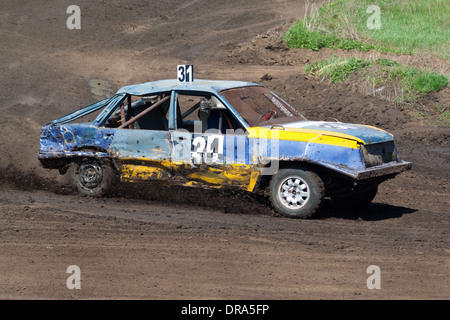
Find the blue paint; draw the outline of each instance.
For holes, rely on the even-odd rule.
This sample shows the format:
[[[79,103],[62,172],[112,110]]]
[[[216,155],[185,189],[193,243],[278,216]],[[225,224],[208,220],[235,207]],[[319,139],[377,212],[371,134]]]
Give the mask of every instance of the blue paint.
[[[250,139],[252,148],[250,150],[250,154],[253,154],[260,158],[277,159],[287,161],[303,161],[311,163],[326,164],[350,168],[354,170],[360,170],[365,168],[361,150],[338,146],[328,145],[316,143],[297,141],[277,140],[279,141],[260,139]]]
[[[108,152],[119,158],[138,158],[152,160],[166,160],[170,159],[171,153],[171,144],[169,138],[169,134],[167,131],[145,130],[114,129],[115,132],[113,141],[110,145]]]
[[[80,124],[48,125],[42,127],[40,143],[40,158],[45,158],[71,156],[79,155],[80,150],[84,148],[94,148],[98,151],[106,151],[111,143],[114,135],[113,129],[103,128],[97,128],[88,123],[78,123]]]
[[[306,160],[309,162],[333,165],[339,167],[351,168],[353,170],[363,170],[365,167],[363,157],[360,149],[355,149],[338,146],[320,144],[312,143],[308,143],[305,151],[304,158]]]
[[[250,146],[250,142],[247,135],[239,134],[237,135],[225,135],[224,140],[224,149],[223,154],[224,164],[253,164],[252,158],[250,152],[251,147]]]

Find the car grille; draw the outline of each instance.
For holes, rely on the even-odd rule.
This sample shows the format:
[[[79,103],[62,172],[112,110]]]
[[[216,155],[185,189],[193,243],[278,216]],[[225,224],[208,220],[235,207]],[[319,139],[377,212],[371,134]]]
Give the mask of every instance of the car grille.
[[[394,142],[392,141],[378,143],[366,145],[361,145],[361,147],[366,168],[372,167],[376,166],[395,161],[397,161],[397,154]]]

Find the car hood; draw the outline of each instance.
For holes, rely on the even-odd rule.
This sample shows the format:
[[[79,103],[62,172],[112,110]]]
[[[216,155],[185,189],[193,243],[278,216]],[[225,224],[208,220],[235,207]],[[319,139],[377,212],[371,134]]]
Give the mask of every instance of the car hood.
[[[284,128],[284,130],[301,132],[306,130],[307,131],[312,130],[321,132],[321,134],[334,136],[345,137],[349,139],[360,140],[364,141],[365,144],[370,144],[384,142],[393,140],[393,136],[389,133],[381,129],[374,127],[364,125],[352,124],[337,122],[311,121],[300,121],[279,125]],[[272,126],[277,128],[277,125]]]

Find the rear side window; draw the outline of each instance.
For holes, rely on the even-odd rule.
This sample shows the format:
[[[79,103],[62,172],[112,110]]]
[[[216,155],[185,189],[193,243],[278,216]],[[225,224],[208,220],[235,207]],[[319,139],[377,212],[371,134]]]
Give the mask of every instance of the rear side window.
[[[122,129],[132,129],[151,130],[168,131],[168,112],[170,104],[170,92],[147,96],[138,96],[128,95],[121,105],[117,107],[115,111],[104,125],[107,127]]]

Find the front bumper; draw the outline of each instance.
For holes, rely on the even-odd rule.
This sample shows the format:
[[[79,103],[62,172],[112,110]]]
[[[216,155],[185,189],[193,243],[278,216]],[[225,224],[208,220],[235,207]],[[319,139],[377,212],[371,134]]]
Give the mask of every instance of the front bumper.
[[[401,160],[387,163],[381,165],[369,167],[362,170],[353,170],[347,167],[343,166],[325,165],[331,169],[351,178],[358,181],[370,179],[383,177],[390,178],[400,173],[412,169],[412,163]]]
[[[401,161],[399,162],[394,162],[382,165],[371,167],[363,171],[358,172],[354,175],[356,180],[362,180],[380,177],[381,176],[388,176],[395,175],[408,170],[412,169],[412,162]]]

